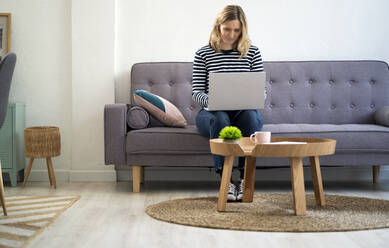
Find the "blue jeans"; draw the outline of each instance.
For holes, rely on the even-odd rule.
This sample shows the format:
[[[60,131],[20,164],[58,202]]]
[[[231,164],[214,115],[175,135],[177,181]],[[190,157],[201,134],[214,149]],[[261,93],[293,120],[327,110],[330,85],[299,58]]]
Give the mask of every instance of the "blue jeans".
[[[262,130],[263,124],[263,117],[259,111],[253,110],[224,111],[208,111],[203,109],[199,111],[196,117],[196,125],[198,130],[201,135],[207,137],[211,139],[219,137],[219,132],[226,126],[234,126],[238,127],[241,131],[244,137],[249,137],[253,132]],[[221,173],[223,168],[224,162],[224,157],[219,155],[213,155],[214,161],[214,167],[216,172]],[[244,168],[245,158],[243,157],[239,157],[238,169],[241,171],[241,177],[242,177]]]

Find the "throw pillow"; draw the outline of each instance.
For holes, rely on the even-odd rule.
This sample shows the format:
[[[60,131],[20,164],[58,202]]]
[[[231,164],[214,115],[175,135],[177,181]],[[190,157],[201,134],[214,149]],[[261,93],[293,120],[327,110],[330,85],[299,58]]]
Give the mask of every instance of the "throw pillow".
[[[133,129],[140,129],[147,128],[150,122],[150,117],[148,112],[143,108],[139,106],[134,106],[128,109],[127,118],[127,124]]]
[[[144,90],[136,90],[134,94],[134,99],[137,104],[144,108],[153,116],[164,124],[168,126],[179,127],[183,127],[187,125],[186,121],[179,109],[167,100],[157,95],[151,93]]]

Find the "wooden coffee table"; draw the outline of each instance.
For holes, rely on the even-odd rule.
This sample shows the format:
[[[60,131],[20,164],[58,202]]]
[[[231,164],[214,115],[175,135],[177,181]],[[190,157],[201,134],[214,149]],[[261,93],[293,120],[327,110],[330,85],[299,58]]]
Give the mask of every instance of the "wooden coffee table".
[[[321,206],[325,205],[319,159],[319,156],[335,154],[336,140],[331,139],[309,138],[293,138],[273,137],[270,142],[280,142],[284,141],[295,142],[306,142],[306,144],[259,144],[255,145],[247,136],[236,142],[227,142],[222,139],[211,139],[210,142],[211,153],[214,154],[225,156],[225,159],[221,183],[219,192],[217,210],[225,212],[228,194],[228,187],[230,182],[234,158],[236,156],[245,156],[244,191],[242,202],[252,202],[254,192],[256,164],[256,157],[289,157],[290,161],[294,207],[295,215],[306,215],[306,205],[303,168],[302,158],[306,157],[310,157],[310,165],[312,170],[312,174],[316,203]]]

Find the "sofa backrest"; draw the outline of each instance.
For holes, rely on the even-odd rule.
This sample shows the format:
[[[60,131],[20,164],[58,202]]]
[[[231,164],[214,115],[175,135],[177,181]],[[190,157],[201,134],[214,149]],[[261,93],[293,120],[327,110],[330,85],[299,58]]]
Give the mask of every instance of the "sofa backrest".
[[[266,124],[273,123],[307,123],[316,124],[320,123],[331,124],[374,123],[374,113],[378,107],[389,106],[389,68],[387,63],[380,61],[282,61],[280,62],[264,62],[264,67],[267,74],[267,96],[264,109],[261,110]],[[167,99],[177,106],[182,112],[189,124],[194,124],[197,113],[200,109],[199,105],[193,102],[191,95],[192,62],[155,62],[153,63],[139,63],[133,65],[131,73],[131,92],[140,89],[147,90]],[[131,93],[131,103],[133,103],[133,97]]]

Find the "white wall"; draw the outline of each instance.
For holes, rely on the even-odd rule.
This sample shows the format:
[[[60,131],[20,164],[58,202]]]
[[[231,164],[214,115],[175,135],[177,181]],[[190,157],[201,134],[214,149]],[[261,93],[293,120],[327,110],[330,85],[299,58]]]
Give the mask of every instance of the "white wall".
[[[62,140],[61,156],[53,159],[54,170],[58,181],[64,180],[79,181],[116,181],[116,174],[112,166],[104,166],[103,116],[104,104],[114,102],[114,57],[115,1],[109,0],[17,0],[0,0],[0,12],[12,12],[11,49],[18,57],[9,100],[26,103],[26,127],[37,125],[52,125],[59,126]],[[29,180],[48,180],[46,165],[44,159],[36,159]]]
[[[336,60],[369,59],[389,61],[389,16],[387,12],[389,8],[389,1],[383,0],[306,0],[292,1],[288,0],[242,1],[211,1],[207,0],[189,1],[172,0],[158,1],[148,0],[138,1],[118,0],[117,27],[116,85],[115,94],[117,102],[129,103],[129,70],[134,63],[152,61],[192,61],[195,51],[208,42],[209,34],[217,13],[227,4],[237,4],[242,6],[247,16],[251,41],[260,48],[264,60]]]
[[[383,0],[364,1],[360,0],[306,0],[294,1],[278,0],[256,1],[190,1],[168,0],[163,1],[105,0],[0,0],[0,12],[12,12],[12,51],[17,52],[18,58],[9,100],[26,103],[26,126],[43,125],[55,125],[60,127],[62,138],[61,156],[53,159],[57,180],[87,181],[92,180],[116,180],[112,167],[103,165],[103,104],[114,102],[114,92],[116,102],[129,103],[129,70],[134,63],[152,61],[192,61],[194,52],[208,41],[209,33],[217,13],[225,4],[234,3],[241,5],[247,14],[251,39],[261,50],[264,60],[298,60],[375,59],[389,62],[389,16],[385,14],[389,7],[389,1]],[[36,160],[29,180],[47,180],[46,168],[43,160]]]
[[[53,158],[53,163],[56,174],[60,171],[67,171],[71,169],[72,108],[71,69],[71,47],[70,2],[65,0],[59,1],[46,1],[42,0],[28,1],[0,0],[0,12],[12,13],[11,40],[11,50],[17,54],[17,60],[10,92],[10,101],[25,103],[26,107],[26,127],[32,126],[51,125],[60,127],[62,143],[61,156]],[[47,170],[44,159],[35,159],[32,170]],[[31,173],[31,180],[35,176]],[[47,172],[44,177],[47,178]]]
[[[72,143],[72,169],[70,175],[70,181],[116,181],[116,174],[112,167],[104,166],[104,124],[103,120],[104,104],[113,103],[114,97],[114,73],[115,37],[114,33],[115,29],[115,1],[109,0],[72,0],[72,37],[71,41],[72,47]]]

